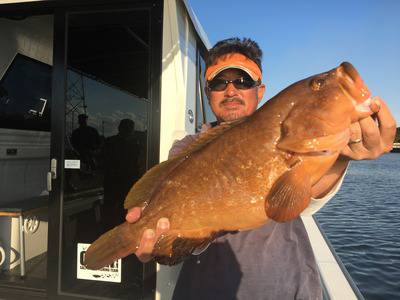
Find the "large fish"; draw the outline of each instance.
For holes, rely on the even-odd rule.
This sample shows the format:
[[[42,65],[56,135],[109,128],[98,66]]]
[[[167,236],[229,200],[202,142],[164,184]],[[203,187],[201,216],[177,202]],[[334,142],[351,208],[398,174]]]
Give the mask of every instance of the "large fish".
[[[132,187],[125,200],[125,208],[146,205],[139,222],[133,224],[123,223],[103,235],[91,245],[86,253],[85,263],[88,268],[98,269],[132,253],[137,249],[144,230],[149,228],[154,229],[159,218],[166,217],[170,220],[170,230],[158,239],[153,253],[157,262],[171,265],[179,262],[192,253],[194,249],[211,242],[220,231],[253,229],[263,224],[269,219],[282,222],[296,218],[308,206],[311,196],[311,188],[331,167],[338,157],[340,151],[349,141],[349,128],[351,123],[357,120],[360,111],[370,114],[370,93],[356,70],[350,63],[344,62],[337,68],[305,79],[291,85],[267,102],[250,117],[231,124],[224,124],[209,130],[179,155],[152,168]]]

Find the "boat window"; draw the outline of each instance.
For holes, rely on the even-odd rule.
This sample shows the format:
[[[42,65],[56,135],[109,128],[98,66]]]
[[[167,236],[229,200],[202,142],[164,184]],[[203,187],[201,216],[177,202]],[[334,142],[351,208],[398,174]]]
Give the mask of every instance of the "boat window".
[[[53,15],[19,16],[15,15],[9,18],[0,18],[0,160],[0,250],[3,254],[3,260],[0,253],[0,285],[9,286],[11,291],[19,288],[38,291],[46,289],[47,282],[48,208],[47,176],[49,169],[51,136],[50,129],[50,105],[52,89],[52,69],[51,65],[53,49]],[[0,298],[9,298],[1,292]]]
[[[9,67],[0,81],[0,128],[19,129],[38,131],[50,131],[50,111],[51,89],[51,66],[18,53],[14,58]]]
[[[197,94],[196,105],[196,131],[200,131],[202,124],[216,121],[216,117],[213,113],[209,104],[207,96],[205,92],[205,70],[206,66],[205,59],[205,52],[198,50],[198,65],[197,63],[198,71],[198,76],[197,89],[196,96]]]

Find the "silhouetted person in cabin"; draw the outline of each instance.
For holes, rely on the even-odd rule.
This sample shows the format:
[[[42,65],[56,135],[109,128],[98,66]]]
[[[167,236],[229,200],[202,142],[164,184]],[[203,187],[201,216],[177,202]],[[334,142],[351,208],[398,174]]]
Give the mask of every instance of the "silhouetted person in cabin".
[[[87,121],[88,117],[86,114],[79,114],[78,119],[79,127],[72,132],[71,139],[71,143],[74,148],[79,154],[81,161],[85,164],[88,171],[92,172],[96,169],[96,165],[94,157],[95,151],[99,148],[101,141],[97,130],[93,127],[87,125]]]
[[[118,127],[118,134],[107,138],[105,142],[103,155],[104,159],[104,202],[102,216],[104,223],[106,229],[121,223],[124,219],[125,213],[123,203],[126,195],[129,191],[134,182],[139,178],[139,169],[138,162],[140,151],[140,144],[134,133],[135,125],[134,121],[127,119],[122,119]]]

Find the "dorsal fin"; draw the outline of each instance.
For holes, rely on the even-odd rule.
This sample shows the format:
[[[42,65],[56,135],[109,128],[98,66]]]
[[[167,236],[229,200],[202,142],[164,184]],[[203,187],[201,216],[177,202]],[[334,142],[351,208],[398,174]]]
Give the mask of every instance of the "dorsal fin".
[[[223,123],[215,127],[209,129],[203,133],[193,142],[186,147],[178,154],[174,157],[155,166],[146,172],[132,187],[125,199],[124,205],[125,209],[128,209],[135,206],[143,207],[148,205],[154,192],[171,172],[188,156],[192,153],[200,149],[231,128],[242,122],[245,118],[232,122]]]
[[[175,158],[184,157],[189,155],[205,146],[231,128],[243,122],[246,118],[241,118],[241,119],[234,121],[221,123],[220,125],[213,127],[209,129],[205,132],[200,134],[200,135],[194,142],[190,143],[187,147],[182,149],[182,150],[179,154],[175,156]]]
[[[159,185],[176,166],[180,163],[181,159],[180,157],[176,157],[176,158],[168,160],[156,165],[145,173],[133,186],[130,190],[125,199],[124,208],[127,209],[137,206],[141,207],[146,206],[149,204],[151,196],[155,190]]]

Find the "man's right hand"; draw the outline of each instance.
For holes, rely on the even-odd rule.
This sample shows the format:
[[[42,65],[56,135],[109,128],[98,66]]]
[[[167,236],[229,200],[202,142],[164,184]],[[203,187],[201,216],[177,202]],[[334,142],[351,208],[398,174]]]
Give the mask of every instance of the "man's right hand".
[[[143,234],[138,248],[135,253],[139,260],[144,263],[150,261],[153,257],[152,253],[154,246],[160,235],[168,231],[169,229],[169,220],[166,218],[160,218],[157,223],[157,227],[155,231],[153,229],[149,229],[145,230]],[[142,212],[142,208],[138,207],[134,207],[129,209],[126,216],[126,221],[129,223],[133,223],[137,222],[140,218]]]

